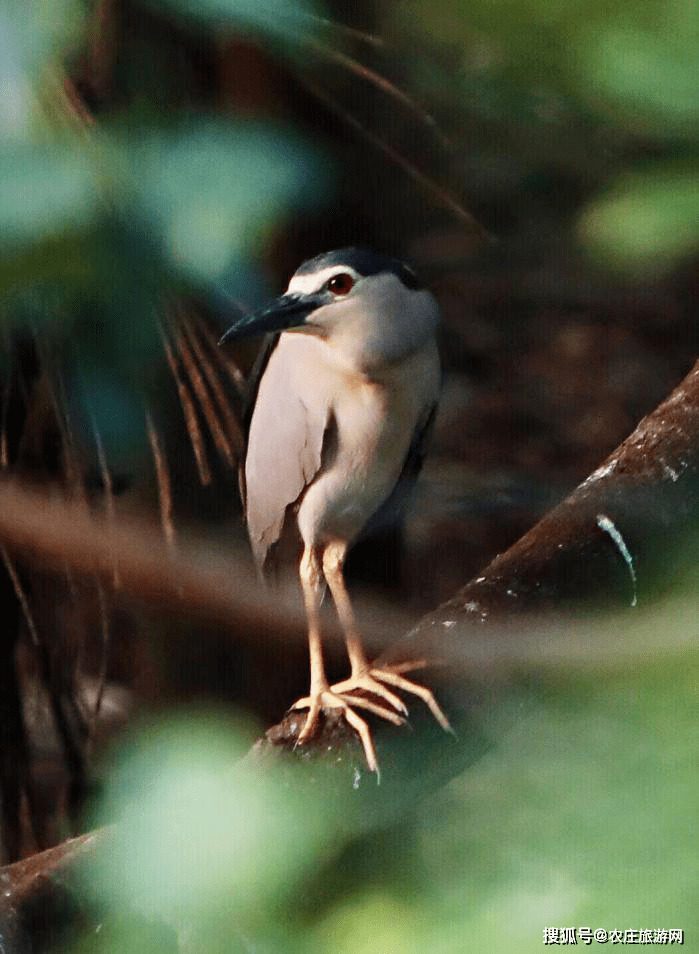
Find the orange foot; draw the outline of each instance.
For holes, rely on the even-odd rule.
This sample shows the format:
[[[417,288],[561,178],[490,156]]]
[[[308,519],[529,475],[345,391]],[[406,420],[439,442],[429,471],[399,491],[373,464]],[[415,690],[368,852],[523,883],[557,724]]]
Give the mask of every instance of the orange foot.
[[[331,686],[331,692],[344,696],[360,690],[364,690],[382,699],[403,715],[407,715],[407,708],[397,695],[389,690],[383,683],[412,694],[423,700],[429,708],[436,720],[445,731],[453,732],[448,720],[431,691],[427,688],[404,677],[401,673],[425,667],[427,664],[424,660],[393,665],[376,667],[370,666],[365,670],[356,672],[349,678]],[[358,698],[352,697],[352,703],[357,704]]]
[[[357,733],[362,743],[369,769],[378,774],[378,765],[375,749],[368,724],[351,707],[363,708],[397,725],[402,725],[405,720],[395,712],[361,697],[346,700],[343,696],[332,689],[326,689],[298,700],[290,709],[309,709],[305,724],[297,740],[297,744],[303,744],[311,738],[317,727],[321,709],[340,709],[347,722]]]

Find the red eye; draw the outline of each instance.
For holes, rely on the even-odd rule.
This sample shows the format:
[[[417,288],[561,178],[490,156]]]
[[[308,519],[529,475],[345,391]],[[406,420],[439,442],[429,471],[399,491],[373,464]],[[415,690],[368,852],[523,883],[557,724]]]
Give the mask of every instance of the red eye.
[[[340,273],[330,278],[326,285],[327,289],[335,295],[345,295],[349,293],[355,284],[353,277],[347,273]]]

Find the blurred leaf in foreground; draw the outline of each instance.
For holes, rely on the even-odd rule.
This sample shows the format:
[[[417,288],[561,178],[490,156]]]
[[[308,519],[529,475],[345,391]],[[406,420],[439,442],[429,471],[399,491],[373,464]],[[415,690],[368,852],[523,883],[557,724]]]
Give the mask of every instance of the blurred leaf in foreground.
[[[150,5],[168,8],[179,17],[190,20],[210,28],[228,28],[261,33],[283,38],[295,38],[300,31],[307,30],[311,22],[311,16],[315,12],[314,5],[306,0],[146,0]]]
[[[52,56],[63,55],[80,36],[85,23],[86,5],[79,0],[34,0],[30,5],[19,0],[0,0],[0,33],[3,38],[2,45],[12,50],[14,66],[25,71],[27,77],[38,74]]]
[[[658,165],[648,173],[625,177],[606,194],[588,206],[581,221],[580,230],[583,239],[594,256],[617,267],[642,268],[647,276],[654,276],[670,267],[679,258],[699,249],[699,190],[697,183],[698,168],[674,163],[666,167]]]
[[[93,223],[99,213],[99,200],[93,164],[87,152],[56,145],[49,147],[17,147],[0,152],[0,181],[4,182],[0,200],[0,255],[15,255],[32,243],[79,228],[84,228]]]
[[[697,65],[699,54],[699,13],[695,5],[685,5],[687,10],[694,6],[694,24],[686,24],[676,5],[667,5],[664,14],[652,31],[644,31],[630,26],[622,27],[611,25],[608,30],[592,35],[582,36],[577,49],[577,56],[584,69],[586,80],[597,93],[614,100],[616,105],[626,109],[628,121],[633,125],[645,126],[646,130],[657,133],[697,137],[696,121],[699,116],[699,71]],[[672,6],[675,18],[667,14]]]
[[[275,905],[296,888],[313,863],[332,841],[331,806],[325,815],[316,804],[301,804],[271,770],[259,774],[246,763],[235,765],[244,753],[250,733],[225,720],[201,715],[163,723],[142,731],[123,751],[101,811],[102,822],[117,821],[112,850],[94,874],[98,893],[110,911],[131,911],[203,932],[216,950],[216,938],[232,937],[251,926],[263,927]]]
[[[0,194],[0,291],[5,295],[5,316],[17,322],[24,320],[38,328],[47,321],[60,322],[59,336],[65,345],[68,378],[77,369],[80,387],[70,389],[72,408],[84,420],[86,434],[94,417],[109,456],[126,464],[131,450],[144,447],[143,396],[154,387],[163,352],[157,322],[169,291],[182,289],[207,298],[248,297],[255,278],[252,264],[267,231],[277,228],[285,213],[304,210],[320,199],[331,176],[317,154],[290,132],[269,126],[210,122],[188,124],[170,132],[147,130],[133,142],[109,131],[56,146],[18,146],[0,154],[0,175],[10,186]]]
[[[114,847],[96,874],[97,892],[117,922],[129,912],[176,929],[196,952],[335,952],[339,954],[369,954],[373,952],[458,954],[469,948],[496,954],[529,954],[540,949],[546,926],[618,930],[682,929],[688,939],[699,930],[696,902],[699,880],[699,838],[694,820],[699,809],[698,659],[694,645],[683,638],[693,621],[691,592],[647,612],[625,616],[626,626],[596,621],[588,660],[580,651],[585,632],[562,633],[550,663],[524,668],[516,682],[531,700],[517,722],[488,754],[449,784],[388,823],[395,826],[393,841],[375,828],[347,826],[345,807],[323,796],[321,785],[307,785],[312,763],[300,763],[299,787],[269,761],[254,771],[246,760],[234,766],[247,744],[245,732],[218,719],[181,719],[142,731],[119,762],[103,812],[103,821],[116,821]],[[656,648],[644,655],[635,630],[658,632]],[[156,938],[149,950],[167,954],[170,943]],[[128,950],[123,937],[100,951]]]
[[[699,930],[696,907],[699,878],[699,842],[694,819],[699,808],[697,716],[699,712],[696,663],[661,666],[658,660],[640,672],[601,670],[596,677],[544,678],[539,681],[540,704],[497,748],[422,806],[415,819],[416,848],[412,890],[407,901],[394,881],[380,882],[382,871],[391,867],[366,844],[365,851],[374,864],[373,883],[358,886],[355,895],[328,910],[316,929],[320,949],[343,954],[369,954],[376,949],[405,954],[428,950],[437,954],[461,954],[465,950],[487,951],[491,954],[531,954],[541,948],[545,926],[645,930],[681,928],[688,939]]]
[[[445,791],[439,800],[439,809],[422,818],[421,833],[427,875],[443,939],[431,950],[457,951],[456,937],[467,938],[495,954],[538,950],[544,926],[580,925],[624,929],[684,928],[687,937],[697,934],[696,895],[699,878],[699,842],[693,820],[699,807],[697,768],[699,761],[697,670],[695,666],[656,663],[643,672],[599,673],[597,678],[548,683],[549,698],[538,714],[524,721],[501,748]]]
[[[197,279],[213,280],[222,276],[231,264],[254,255],[263,232],[276,224],[285,213],[307,208],[318,202],[326,192],[330,177],[329,168],[312,149],[290,131],[261,124],[231,124],[210,122],[170,133],[143,135],[130,151],[133,174],[132,182],[138,193],[140,207],[153,230],[161,234],[172,264]]]

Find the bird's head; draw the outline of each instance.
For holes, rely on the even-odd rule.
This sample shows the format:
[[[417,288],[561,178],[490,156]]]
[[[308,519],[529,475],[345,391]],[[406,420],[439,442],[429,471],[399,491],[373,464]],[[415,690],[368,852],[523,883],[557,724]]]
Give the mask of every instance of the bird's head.
[[[358,248],[347,248],[326,253],[303,263],[291,278],[286,293],[257,312],[237,320],[222,338],[223,342],[249,335],[271,332],[288,332],[308,334],[323,338],[361,363],[396,360],[420,347],[434,334],[439,318],[436,301],[430,293],[422,288],[414,272],[399,260]]]

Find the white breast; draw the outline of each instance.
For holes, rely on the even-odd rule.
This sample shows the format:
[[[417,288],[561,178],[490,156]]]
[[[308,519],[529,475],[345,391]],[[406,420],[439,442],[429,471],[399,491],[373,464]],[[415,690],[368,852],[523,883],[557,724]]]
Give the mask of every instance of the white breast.
[[[370,378],[347,365],[333,350],[331,345],[317,341],[323,353],[323,385],[337,428],[335,453],[307,490],[298,513],[298,525],[305,544],[314,545],[337,539],[351,542],[392,492],[401,473],[417,427],[422,424],[438,397],[440,375],[438,354],[434,340],[414,354],[382,370],[380,376]],[[314,380],[317,388],[319,377],[317,355],[314,364]]]

